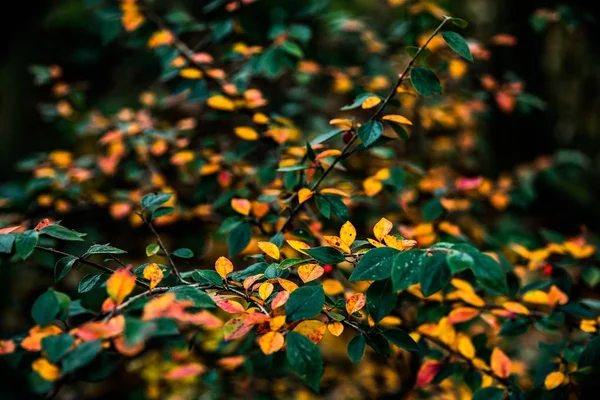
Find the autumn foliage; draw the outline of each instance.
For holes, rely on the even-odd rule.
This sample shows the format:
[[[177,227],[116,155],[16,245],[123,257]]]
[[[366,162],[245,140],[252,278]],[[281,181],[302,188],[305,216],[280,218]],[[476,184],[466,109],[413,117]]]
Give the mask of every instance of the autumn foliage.
[[[25,195],[1,202],[0,256],[14,268],[51,267],[53,281],[32,303],[27,331],[0,339],[1,360],[27,379],[30,391],[44,397],[75,383],[120,380],[147,398],[256,397],[297,398],[458,398],[463,399],[582,398],[592,393],[600,364],[598,300],[594,289],[600,280],[598,238],[584,228],[575,236],[537,228],[519,236],[496,231],[494,225],[513,207],[528,208],[527,181],[562,164],[561,156],[547,156],[493,178],[480,168],[481,124],[491,106],[505,113],[521,113],[543,105],[516,77],[496,78],[471,66],[493,62],[495,47],[514,46],[518,38],[501,33],[484,42],[468,37],[468,24],[432,0],[380,2],[391,17],[385,29],[328,8],[327,2],[212,1],[198,6],[202,11],[138,0],[89,2],[89,18],[98,21],[105,46],[124,47],[152,61],[133,67],[154,76],[134,99],[105,102],[85,93],[94,83],[70,82],[69,70],[58,65],[34,65],[31,70],[45,103],[39,107],[51,127],[68,127],[75,145],[26,158],[17,168],[28,175]],[[270,15],[269,27],[253,23],[253,14]],[[546,10],[547,23],[559,23],[555,15]],[[100,218],[83,221],[89,211]]]

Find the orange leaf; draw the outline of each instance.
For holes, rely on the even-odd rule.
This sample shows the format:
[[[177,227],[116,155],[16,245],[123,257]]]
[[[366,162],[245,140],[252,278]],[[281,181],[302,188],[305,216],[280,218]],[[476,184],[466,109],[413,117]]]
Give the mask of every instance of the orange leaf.
[[[280,256],[280,252],[277,246],[274,244],[270,242],[258,242],[258,246],[261,250],[272,258],[276,260],[279,260]]]
[[[356,293],[348,298],[346,302],[346,309],[349,315],[351,315],[360,310],[364,307],[366,302],[366,298],[364,294],[360,293]]]
[[[245,308],[238,302],[230,300],[224,300],[216,302],[216,305],[223,310],[229,313],[236,314],[241,314],[246,312]]]
[[[492,371],[498,376],[502,378],[507,378],[510,376],[512,363],[509,357],[499,348],[495,347],[492,352],[490,364]]]
[[[215,269],[218,274],[224,279],[226,279],[227,274],[231,273],[233,270],[233,265],[230,260],[225,257],[221,256],[216,262],[215,265]]]
[[[348,246],[352,245],[356,237],[356,231],[355,227],[348,221],[341,227],[340,232],[340,237],[343,242]]]
[[[244,126],[240,126],[242,127],[238,127],[234,128],[234,131],[237,136],[244,140],[250,141],[254,141],[258,139],[260,137],[259,136],[258,132],[254,129],[250,127]]]
[[[258,339],[258,343],[261,349],[265,355],[268,355],[278,351],[283,347],[284,341],[284,337],[280,332],[271,331],[262,336]]]
[[[563,373],[559,371],[555,371],[547,375],[544,382],[544,385],[547,390],[552,390],[560,386],[561,386],[565,379],[565,375]]]
[[[304,264],[298,268],[298,275],[304,283],[310,282],[322,276],[324,272],[324,270],[320,265],[316,264]]]
[[[196,362],[192,362],[184,365],[177,366],[170,370],[164,377],[165,379],[170,380],[182,380],[192,378],[197,376],[204,372],[207,369],[201,364]]]
[[[518,314],[529,315],[529,310],[523,305],[517,302],[512,302],[508,301],[510,302],[505,302],[503,305],[504,308],[509,311]]]
[[[313,195],[314,194],[310,189],[306,188],[303,188],[298,191],[298,195],[299,203],[301,204],[305,202],[310,199]]]
[[[245,290],[247,290],[259,279],[264,275],[262,274],[256,274],[258,275],[254,275],[247,278],[243,281],[243,286]]]
[[[248,216],[251,210],[251,202],[246,199],[234,198],[232,199],[231,200],[231,207],[237,212],[243,215]]]
[[[164,275],[162,270],[160,268],[156,263],[152,263],[144,268],[143,273],[144,278],[150,280],[150,291],[162,280]]]
[[[278,283],[287,291],[291,293],[291,292],[295,291],[298,287],[298,285],[291,281],[285,279],[279,278],[278,279]]]
[[[246,315],[242,315],[238,317],[233,318],[226,322],[224,326],[223,325],[224,340],[228,341],[240,338],[252,330],[252,324],[244,324],[247,317]]]
[[[393,224],[388,220],[384,218],[381,218],[373,228],[373,232],[377,240],[381,241],[384,236],[388,234],[391,230],[393,226]]]
[[[383,120],[388,120],[397,123],[397,124],[412,125],[411,121],[405,117],[400,115],[387,115],[381,118]]]
[[[111,299],[118,305],[122,303],[125,299],[134,289],[136,282],[136,276],[130,271],[130,267],[126,268],[122,268],[114,272],[107,281],[107,292]]]
[[[561,305],[565,305],[568,301],[568,296],[556,286],[552,285],[548,293],[548,301],[550,306],[554,306],[558,304]]]
[[[268,282],[264,282],[264,283],[260,285],[258,292],[261,299],[265,300],[270,296],[274,289],[274,285],[272,283]]]
[[[338,337],[342,334],[344,330],[344,326],[341,322],[335,321],[333,321],[327,325],[327,329],[328,329],[330,333],[337,337]]]
[[[417,374],[415,383],[415,387],[420,387],[425,386],[432,382],[438,372],[441,368],[443,364],[441,361],[427,360],[421,366]]]
[[[320,342],[324,335],[326,330],[326,326],[324,322],[317,320],[306,320],[301,322],[294,328],[294,332],[300,333],[310,339],[312,342],[316,344]]]
[[[12,340],[0,340],[0,355],[4,355],[13,353],[15,351],[16,347],[15,342]]]
[[[453,310],[449,313],[448,318],[448,322],[451,324],[456,324],[468,321],[478,316],[479,314],[479,310],[473,308],[467,307],[461,307]]]
[[[318,161],[325,158],[330,157],[334,157],[338,156],[342,154],[340,150],[336,149],[330,149],[322,152],[316,156],[315,161]]]
[[[225,111],[232,111],[235,109],[235,105],[233,101],[226,97],[222,95],[216,95],[208,98],[207,103],[208,106],[215,109]]]
[[[372,97],[369,97],[363,101],[361,107],[364,109],[369,109],[374,107],[381,103],[381,99],[379,97],[375,96],[370,96]]]
[[[273,310],[277,308],[282,307],[286,303],[289,298],[290,292],[284,290],[284,291],[279,292],[275,297],[271,303],[271,307]]]

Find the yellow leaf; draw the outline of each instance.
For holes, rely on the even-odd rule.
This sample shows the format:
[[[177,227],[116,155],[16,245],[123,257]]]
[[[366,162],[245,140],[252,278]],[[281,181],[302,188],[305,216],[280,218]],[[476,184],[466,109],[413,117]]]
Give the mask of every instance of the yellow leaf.
[[[383,120],[388,120],[397,123],[397,124],[412,125],[411,121],[405,117],[400,115],[387,115],[381,118]]]
[[[262,351],[266,355],[268,355],[278,351],[283,347],[284,343],[284,337],[280,332],[271,331],[262,336],[258,339],[258,343]]]
[[[335,119],[330,120],[330,125],[336,125],[341,129],[348,130],[352,129],[354,123],[350,120],[337,118]]]
[[[552,390],[558,387],[563,383],[565,379],[565,375],[561,372],[560,371],[556,371],[547,375],[544,382],[544,385],[547,390]]]
[[[289,245],[295,250],[306,255],[308,254],[303,251],[305,249],[309,249],[310,247],[309,245],[301,241],[293,240],[286,240]]]
[[[342,284],[338,281],[333,279],[327,279],[322,283],[325,294],[330,295],[335,295],[340,294],[344,292],[344,288]]]
[[[235,109],[235,105],[232,100],[222,95],[216,95],[208,98],[207,103],[209,107],[219,110],[226,111],[232,111]]]
[[[258,132],[254,129],[250,127],[246,126],[235,127],[234,130],[235,134],[239,137],[244,140],[250,141],[254,141],[258,139],[260,137],[259,136]]]
[[[580,325],[580,329],[585,332],[590,333],[595,333],[597,330],[597,322],[594,320],[581,320]]]
[[[372,97],[369,97],[363,101],[361,107],[364,109],[369,109],[374,107],[381,103],[381,99],[379,97],[375,96],[370,96]]]
[[[463,333],[459,333],[457,339],[457,350],[464,356],[469,359],[473,359],[475,356],[475,348],[469,336]]]
[[[268,282],[264,282],[259,288],[258,292],[261,299],[266,300],[270,296],[274,289],[274,285],[272,283]]]
[[[232,198],[231,201],[231,207],[237,212],[243,215],[247,216],[250,214],[251,208],[251,203],[249,200],[245,199],[236,198]]]
[[[330,333],[337,337],[338,337],[342,334],[344,330],[344,326],[341,322],[335,321],[333,321],[327,325],[327,329],[328,329]]]
[[[347,193],[339,189],[335,188],[325,188],[321,190],[320,191],[321,194],[326,194],[337,195],[343,197],[350,197],[350,194]]]
[[[324,269],[320,265],[316,264],[304,264],[298,268],[298,275],[303,282],[306,283],[317,279],[323,275]]]
[[[291,293],[291,292],[295,291],[298,287],[298,285],[293,282],[286,279],[280,278],[278,278],[278,282],[283,288],[285,290]]]
[[[55,365],[51,363],[45,358],[39,358],[33,362],[31,366],[33,371],[37,372],[38,375],[47,381],[55,381],[59,379],[60,373],[60,369]]]
[[[162,270],[160,268],[156,263],[151,263],[144,268],[143,273],[144,278],[150,280],[150,291],[162,280],[164,275]]]
[[[323,337],[326,330],[326,326],[324,322],[317,320],[306,320],[301,322],[294,328],[294,332],[300,333],[310,339],[313,343],[317,344]]]
[[[202,71],[199,70],[195,68],[184,68],[179,71],[180,76],[187,79],[199,79],[203,77]]]
[[[308,200],[313,196],[313,192],[309,189],[307,188],[303,188],[298,191],[298,195],[299,203],[301,204]]]
[[[502,378],[507,378],[510,376],[512,364],[511,360],[508,357],[499,347],[495,347],[492,352],[490,364],[492,371],[498,376]]]
[[[380,180],[379,180],[374,177],[369,177],[363,181],[363,188],[365,192],[365,194],[369,197],[373,197],[379,193],[383,188],[383,185]]]
[[[381,241],[385,235],[387,235],[391,230],[393,226],[393,224],[388,220],[384,218],[381,218],[373,228],[373,232],[378,241],[382,242]]]
[[[130,272],[130,267],[123,268],[116,271],[111,275],[107,282],[107,292],[109,296],[114,302],[117,305],[121,304],[125,299],[134,289],[136,282],[136,278],[134,274]]]
[[[485,305],[485,301],[479,296],[474,292],[470,291],[459,291],[458,296],[466,303],[472,305],[476,307],[484,307]]]
[[[540,304],[545,305],[549,304],[549,298],[548,294],[540,290],[533,290],[529,291],[523,295],[523,301],[530,303],[536,304]]]
[[[253,115],[253,122],[257,124],[267,124],[269,121],[269,117],[266,115],[262,113],[257,113]]]
[[[324,236],[323,238],[329,245],[337,248],[343,252],[347,254],[350,254],[351,252],[350,248],[338,237],[336,236]]]
[[[343,243],[344,242],[347,246],[351,246],[355,240],[356,236],[356,231],[355,227],[348,221],[341,227],[340,232],[340,237]]]
[[[272,258],[276,260],[279,260],[280,256],[280,252],[277,246],[274,244],[270,242],[258,242],[258,246],[261,250]]]
[[[348,298],[346,302],[346,311],[347,311],[349,315],[351,315],[360,310],[364,307],[366,302],[366,298],[364,294],[360,293],[356,293]]]
[[[571,254],[574,258],[581,259],[590,257],[595,251],[595,246],[588,244],[580,244],[570,241],[564,242],[564,247],[567,252]]]
[[[367,238],[367,241],[373,245],[375,247],[385,247],[385,245],[384,244],[370,238]]]
[[[416,245],[416,241],[412,240],[407,240],[399,239],[391,235],[386,235],[382,238],[387,246],[398,250],[401,251],[405,250],[406,248],[410,248]],[[406,243],[409,246],[405,246],[405,241]]]
[[[269,322],[270,329],[273,331],[277,331],[283,327],[286,321],[286,316],[284,315],[278,315],[280,316],[273,317]]]
[[[222,257],[219,257],[215,264],[215,269],[218,274],[224,279],[226,279],[227,274],[231,273],[233,270],[233,265],[231,261],[225,257],[221,256]]]
[[[523,305],[517,302],[509,302],[511,301],[503,303],[503,307],[507,310],[517,314],[529,315],[529,310]]]

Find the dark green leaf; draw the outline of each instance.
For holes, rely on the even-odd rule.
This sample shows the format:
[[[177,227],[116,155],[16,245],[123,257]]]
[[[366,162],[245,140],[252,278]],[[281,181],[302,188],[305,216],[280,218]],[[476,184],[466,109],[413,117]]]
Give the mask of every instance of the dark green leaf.
[[[68,353],[70,349],[74,342],[74,337],[68,334],[61,334],[59,335],[47,336],[42,339],[42,349],[46,354],[50,362],[56,363],[64,356]]]
[[[404,49],[405,53],[411,58],[415,58],[415,57],[419,51],[420,47],[414,46],[406,46]],[[426,60],[432,52],[430,50],[425,48],[425,49],[421,50],[419,57],[420,57]]]
[[[83,241],[83,237],[87,234],[71,230],[62,226],[57,223],[45,227],[39,231],[40,234],[44,234],[61,240],[70,241]]]
[[[103,276],[107,274],[99,273],[90,273],[83,277],[83,279],[79,282],[78,289],[78,293],[85,293],[90,291],[99,285],[104,281]]]
[[[455,25],[459,27],[464,29],[465,28],[468,26],[468,22],[466,20],[459,18],[451,18],[451,22]]]
[[[472,270],[479,283],[485,288],[493,292],[504,294],[508,294],[508,288],[505,274],[501,266],[491,256],[480,253],[474,253],[476,254],[471,254],[474,259],[474,263]]]
[[[171,289],[170,288],[170,292],[174,292],[176,296],[177,300],[192,300],[194,307],[205,308],[211,308],[216,306],[214,302],[209,295],[200,289],[190,286],[179,286]]]
[[[416,67],[411,70],[410,76],[411,82],[413,86],[418,93],[423,96],[427,96],[442,93],[442,87],[440,82],[435,73],[428,69],[420,67]]]
[[[15,241],[15,245],[16,255],[23,259],[25,259],[30,256],[34,249],[37,244],[39,236],[37,231],[33,230],[28,230],[22,234],[17,236]]]
[[[192,273],[192,277],[195,282],[206,284],[206,283],[217,286],[221,286],[223,284],[223,280],[217,272],[213,270],[197,270]]]
[[[391,273],[394,291],[403,290],[419,282],[420,271],[424,260],[424,252],[417,250],[410,250],[399,253],[393,258],[393,264]]]
[[[344,255],[338,250],[332,247],[324,246],[310,249],[305,249],[304,251],[313,258],[318,261],[325,264],[337,264],[341,262],[346,261]]]
[[[64,257],[58,260],[55,266],[54,271],[55,281],[58,282],[69,273],[77,259],[75,257],[67,256],[69,257]]]
[[[450,281],[451,277],[451,273],[446,261],[445,254],[439,253],[435,253],[430,256],[424,256],[419,278],[423,295],[427,297],[443,289]]]
[[[3,253],[9,254],[12,252],[12,248],[15,241],[15,235],[11,234],[0,234],[0,254]]]
[[[336,129],[329,131],[320,135],[315,138],[310,142],[311,146],[313,146],[317,144],[323,143],[327,141],[344,132],[344,130]]]
[[[301,287],[293,291],[285,305],[286,315],[288,320],[302,320],[312,318],[316,316],[320,313],[325,302],[325,297],[323,288],[320,284],[313,286],[307,286]]]
[[[478,390],[474,393],[473,400],[502,400],[504,396],[504,390],[496,387],[487,387]]]
[[[466,253],[457,251],[454,251],[447,254],[446,259],[452,273],[456,273],[461,272],[473,267],[474,261],[473,257]]]
[[[364,353],[366,345],[365,339],[364,339],[363,335],[357,335],[350,340],[348,344],[347,350],[349,359],[353,363],[358,363],[361,359]]]
[[[289,54],[297,58],[302,58],[304,55],[302,48],[295,43],[294,42],[286,41],[281,46],[281,48]]]
[[[65,357],[62,364],[62,375],[66,375],[77,370],[87,365],[93,361],[101,349],[101,341],[97,340],[95,341],[85,342],[81,344],[72,352]]]
[[[156,325],[151,321],[142,321],[136,318],[131,317],[127,316],[125,320],[125,326],[124,337],[126,345],[132,347],[144,342],[148,338],[154,333],[156,329]]]
[[[422,209],[422,216],[423,220],[427,222],[432,221],[438,218],[443,214],[444,210],[439,199],[435,198],[436,199],[432,199],[425,203]]]
[[[143,209],[151,209],[159,206],[165,203],[171,199],[173,193],[150,193],[142,198],[141,204]]]
[[[441,33],[441,35],[451,49],[457,53],[460,56],[469,61],[473,62],[473,58],[470,50],[467,43],[463,37],[459,34],[455,32],[451,31],[446,31]]]
[[[309,339],[305,336],[293,331],[289,331],[286,337],[287,349],[286,353],[287,359],[293,371],[297,373],[306,384],[315,391],[319,391],[320,382],[323,372],[323,362],[321,354],[317,346]]]
[[[57,317],[61,310],[59,301],[54,290],[50,289],[40,295],[35,301],[31,310],[31,314],[37,325],[46,325],[53,321]]]
[[[359,127],[357,133],[366,148],[367,148],[374,144],[381,136],[383,132],[383,125],[378,121],[369,121]]]
[[[351,275],[349,279],[350,281],[373,280],[382,280],[390,277],[394,258],[399,252],[398,250],[386,247],[381,247],[370,250],[363,256]]]
[[[238,225],[228,234],[227,238],[227,242],[229,250],[229,256],[231,257],[239,253],[246,248],[249,243],[251,239],[251,225],[248,223],[243,223]]]
[[[96,244],[94,245],[93,245],[87,250],[85,254],[87,255],[98,254],[124,254],[128,253],[124,250],[111,246],[108,244]]]
[[[366,293],[367,299],[366,301],[368,310],[375,323],[379,322],[381,320],[386,316],[390,314],[395,307],[397,302],[397,294],[393,289],[391,279],[386,279],[381,281],[377,281],[370,285]]]
[[[400,329],[388,329],[383,332],[383,334],[389,341],[397,346],[409,351],[415,352],[419,352],[419,347],[417,343],[413,339],[413,338],[404,331]]]
[[[152,212],[152,219],[156,219],[170,214],[177,210],[173,207],[160,207],[158,208]]]
[[[172,252],[172,255],[176,256],[180,258],[189,259],[194,257],[194,253],[190,249],[186,248],[179,248]]]

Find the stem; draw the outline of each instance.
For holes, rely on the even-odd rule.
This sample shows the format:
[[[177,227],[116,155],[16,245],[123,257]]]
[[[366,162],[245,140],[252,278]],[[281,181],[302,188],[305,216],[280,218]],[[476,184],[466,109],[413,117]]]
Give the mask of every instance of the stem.
[[[439,33],[442,28],[451,18],[446,16],[444,19],[423,45],[418,50],[399,76],[395,84],[384,100],[373,115],[369,119],[367,123],[375,120],[379,117],[396,93],[402,83],[404,78],[408,73],[421,53],[428,45],[435,36]],[[359,135],[355,134],[342,150],[342,152],[323,173],[311,188],[314,193],[323,181],[340,161],[348,155],[351,147],[357,139]],[[305,203],[301,203],[294,208],[284,223],[278,231],[278,233],[283,232],[288,225],[302,208]],[[295,193],[291,200],[293,200],[297,197],[297,193]]]
[[[108,267],[88,260],[82,257],[63,252],[52,248],[49,248],[36,245],[35,248],[39,250],[54,254],[59,255],[66,257],[72,257],[76,259],[83,264],[93,267],[109,274],[113,274],[115,272]],[[149,289],[149,285],[146,283],[136,278],[136,284],[144,288]]]

